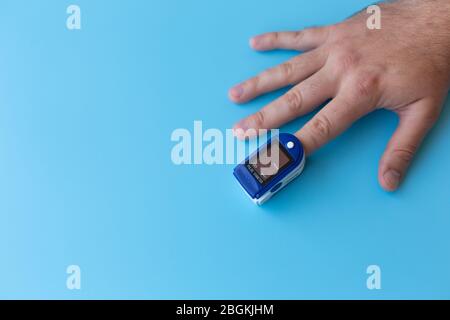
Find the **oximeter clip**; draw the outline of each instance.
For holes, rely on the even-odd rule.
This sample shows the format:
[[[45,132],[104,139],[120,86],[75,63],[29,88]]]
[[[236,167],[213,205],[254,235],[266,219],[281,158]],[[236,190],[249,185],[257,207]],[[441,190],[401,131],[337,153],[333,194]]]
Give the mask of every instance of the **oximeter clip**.
[[[233,174],[245,192],[255,204],[261,205],[267,201],[302,173],[305,163],[305,156],[303,147],[300,141],[293,135],[285,133],[281,134],[271,139],[248,157],[240,164],[234,168]]]

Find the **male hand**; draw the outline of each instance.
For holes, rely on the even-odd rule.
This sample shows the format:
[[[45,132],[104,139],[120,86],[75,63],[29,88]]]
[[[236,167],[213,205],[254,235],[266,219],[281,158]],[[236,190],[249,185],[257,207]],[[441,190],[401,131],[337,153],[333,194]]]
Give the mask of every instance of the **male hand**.
[[[366,22],[369,16],[365,11],[339,24],[293,32],[276,32],[264,34],[250,39],[251,47],[259,51],[279,49],[292,49],[304,52],[288,61],[232,88],[229,93],[230,98],[237,103],[244,103],[260,95],[290,85],[294,86],[286,94],[235,125],[235,129],[265,129],[276,128],[298,117],[309,113],[327,100],[333,99],[295,134],[304,144],[306,152],[310,154],[337,136],[366,114],[382,107],[393,111],[399,115],[399,125],[392,137],[379,164],[379,182],[384,189],[391,191],[396,190],[404,177],[413,157],[427,133],[437,121],[450,86],[450,0],[400,0],[390,3],[380,4],[382,19],[381,30],[368,30]]]

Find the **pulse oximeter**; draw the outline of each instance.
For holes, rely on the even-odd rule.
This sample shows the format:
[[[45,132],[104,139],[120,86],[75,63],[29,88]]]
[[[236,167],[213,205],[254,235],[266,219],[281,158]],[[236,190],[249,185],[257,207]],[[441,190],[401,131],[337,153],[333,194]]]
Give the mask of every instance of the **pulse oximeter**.
[[[265,144],[245,159],[242,163],[235,167],[233,173],[236,178],[245,192],[255,204],[261,205],[301,174],[305,164],[305,156],[303,147],[300,141],[292,134],[282,133],[277,136],[272,138]]]

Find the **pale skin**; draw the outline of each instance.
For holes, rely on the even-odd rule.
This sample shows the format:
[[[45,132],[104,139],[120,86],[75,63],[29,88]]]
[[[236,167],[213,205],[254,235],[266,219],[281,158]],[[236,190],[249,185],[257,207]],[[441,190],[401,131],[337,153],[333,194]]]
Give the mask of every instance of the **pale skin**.
[[[369,15],[364,11],[339,24],[296,31],[282,32],[273,32],[257,36],[250,40],[250,46],[259,52],[280,49],[297,50],[303,52],[290,60],[241,83],[230,89],[229,98],[237,103],[245,103],[263,94],[288,86],[293,86],[287,93],[235,125],[236,132],[264,129],[278,128],[288,122],[313,111],[323,103],[331,99],[296,135],[302,142],[307,154],[311,154],[347,129],[360,118],[377,109],[384,108],[395,112],[399,117],[399,123],[380,160],[378,174],[379,183],[386,191],[394,191],[399,187],[405,176],[413,158],[426,135],[439,118],[443,104],[450,88],[450,0],[400,0],[395,2],[379,4],[382,17],[380,30],[368,30],[366,22]],[[249,138],[248,134],[239,134],[239,138]]]

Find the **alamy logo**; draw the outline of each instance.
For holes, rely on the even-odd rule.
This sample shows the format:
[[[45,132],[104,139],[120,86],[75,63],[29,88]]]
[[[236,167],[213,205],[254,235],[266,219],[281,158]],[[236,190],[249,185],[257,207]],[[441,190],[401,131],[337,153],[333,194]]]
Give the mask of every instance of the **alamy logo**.
[[[267,141],[269,136],[274,137],[279,134],[279,130],[275,129],[271,130],[258,130],[250,129],[244,132],[241,131],[237,132],[229,128],[224,132],[219,129],[211,128],[204,130],[202,121],[194,121],[193,131],[183,128],[175,129],[171,135],[171,141],[177,143],[172,147],[171,154],[171,159],[174,165],[199,165],[203,164],[210,165],[237,164],[241,162],[252,153],[264,145]],[[279,162],[279,150],[277,146],[270,148],[270,152],[264,152],[260,153],[258,158],[253,158],[249,161],[257,161],[264,165],[262,172],[267,175],[274,174],[275,167],[270,164]],[[234,136],[247,136],[256,138],[248,140],[248,145],[243,141],[238,141]]]
[[[370,30],[377,30],[381,29],[381,8],[376,5],[372,5],[368,7],[366,12],[370,15],[368,19],[367,20],[367,28]]]
[[[66,21],[66,25],[69,30],[80,30],[81,28],[81,10],[79,6],[77,5],[70,5],[69,7],[68,5],[66,12],[69,16],[68,16]]]
[[[79,266],[77,265],[69,265],[66,270],[66,272],[68,275],[66,282],[66,285],[67,289],[72,290],[80,290],[81,288],[81,270]]]
[[[381,288],[381,268],[377,265],[371,265],[369,266],[368,266],[366,271],[369,276],[366,283],[368,289],[371,290],[380,290]]]

